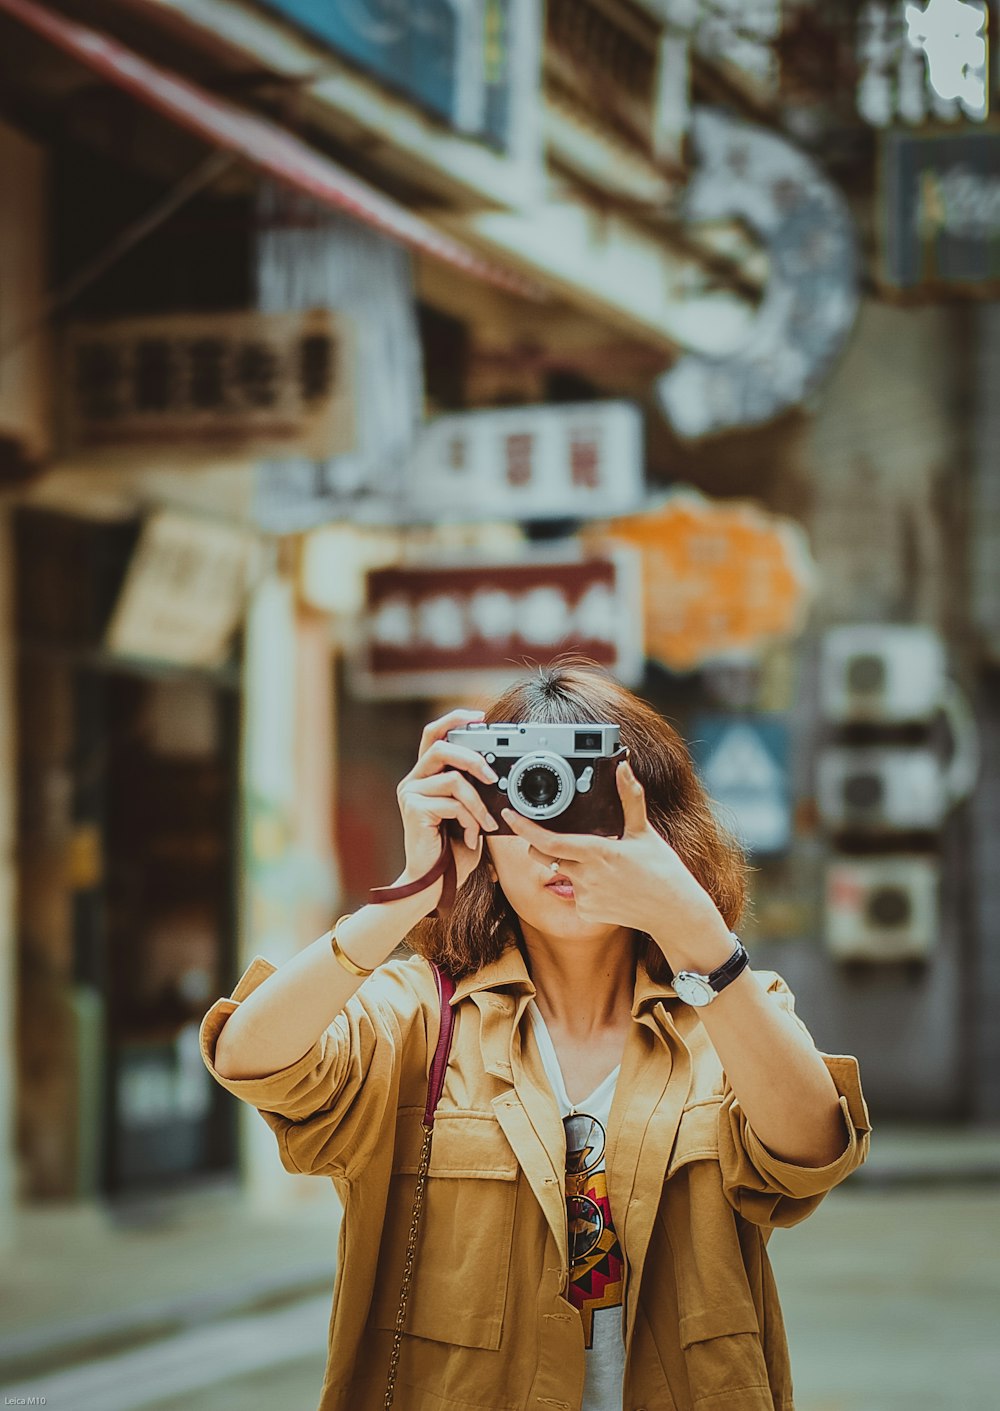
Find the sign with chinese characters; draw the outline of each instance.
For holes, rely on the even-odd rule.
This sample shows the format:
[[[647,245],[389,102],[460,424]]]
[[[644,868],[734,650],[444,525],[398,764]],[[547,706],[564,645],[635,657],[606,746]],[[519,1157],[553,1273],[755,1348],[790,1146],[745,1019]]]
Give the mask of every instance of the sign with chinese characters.
[[[176,314],[73,325],[67,335],[65,373],[68,454],[165,452],[174,457],[180,452],[295,451],[318,458],[349,447],[354,437],[350,363],[343,323],[326,309],[297,313]]]
[[[613,521],[601,529],[583,532],[587,542],[625,542],[642,551],[647,655],[673,670],[684,673],[716,659],[753,657],[765,643],[797,634],[802,628],[815,584],[815,571],[803,529],[794,521],[772,515],[749,501],[715,502],[686,487],[671,493],[647,513]]]
[[[785,852],[791,843],[792,817],[789,765],[788,725],[785,719],[765,716],[739,717],[703,715],[693,719],[690,748],[698,772],[718,821],[753,855],[775,854]]]
[[[256,533],[226,521],[161,509],[146,519],[105,635],[106,649],[115,656],[206,667],[223,665],[231,639],[243,615],[250,582],[259,559],[259,542]]]
[[[542,663],[560,651],[579,651],[606,667],[625,684],[638,684],[643,673],[641,600],[638,557],[626,548],[592,555],[540,552],[524,558],[490,563],[457,560],[381,568],[368,573],[359,640],[347,658],[353,691],[360,697],[440,697],[465,690],[500,690],[532,663]]]
[[[602,517],[638,508],[643,499],[643,424],[640,409],[627,401],[511,407],[443,416],[428,424],[418,439],[405,490],[408,518],[416,520],[507,518],[517,520]]]
[[[981,294],[988,285],[1000,287],[1000,132],[980,130],[933,135],[893,131],[882,137],[881,188],[882,251],[881,274],[885,283],[901,290],[934,285],[947,286],[949,293],[967,292]]]
[[[922,5],[905,0],[865,0],[858,11],[856,39],[858,74],[856,97],[858,114],[872,126],[887,127],[897,119],[914,125],[930,120],[955,121],[963,117],[982,122],[989,114],[988,0],[926,0]]]
[[[661,407],[679,436],[692,439],[746,426],[762,425],[807,399],[822,384],[853,326],[858,304],[858,259],[853,221],[845,199],[821,168],[786,138],[712,108],[696,108],[691,133],[698,165],[683,200],[683,220],[693,223],[727,220],[740,221],[765,245],[769,266],[768,281],[744,342],[728,356],[689,352],[657,380],[656,391]]]

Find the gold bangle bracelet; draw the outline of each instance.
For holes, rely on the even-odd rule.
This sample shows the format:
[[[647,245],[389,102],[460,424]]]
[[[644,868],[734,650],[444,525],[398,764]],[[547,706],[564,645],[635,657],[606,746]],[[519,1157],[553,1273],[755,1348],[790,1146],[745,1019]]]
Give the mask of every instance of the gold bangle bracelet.
[[[351,973],[362,978],[369,976],[374,973],[374,968],[367,969],[358,965],[344,953],[337,937],[338,927],[354,913],[346,913],[339,918],[332,929],[330,937],[332,950],[335,957],[342,966]]]

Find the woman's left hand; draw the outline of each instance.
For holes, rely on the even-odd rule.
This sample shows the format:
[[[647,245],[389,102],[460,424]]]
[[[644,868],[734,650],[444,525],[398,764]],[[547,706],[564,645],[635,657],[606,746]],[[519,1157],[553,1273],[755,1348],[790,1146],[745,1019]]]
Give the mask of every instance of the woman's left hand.
[[[620,839],[587,834],[559,834],[544,828],[507,806],[500,812],[514,833],[529,843],[529,856],[547,866],[558,858],[561,870],[572,882],[577,914],[581,920],[628,927],[649,933],[663,934],[665,921],[678,936],[703,934],[706,922],[729,933],[717,906],[668,842],[651,824],[646,813],[645,793],[627,761],[620,762],[615,775],[624,815],[624,834]]]

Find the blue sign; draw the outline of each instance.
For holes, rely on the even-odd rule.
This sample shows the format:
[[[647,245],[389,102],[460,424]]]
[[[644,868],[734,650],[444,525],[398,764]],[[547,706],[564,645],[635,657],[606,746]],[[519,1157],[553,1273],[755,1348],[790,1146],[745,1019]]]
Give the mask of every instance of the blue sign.
[[[941,285],[960,293],[962,286],[979,292],[1000,286],[1000,133],[992,129],[927,134],[893,130],[882,137],[883,269],[886,282],[901,288]]]
[[[269,5],[332,48],[409,97],[453,127],[506,149],[508,145],[510,90],[510,28],[512,0],[486,0],[470,5],[454,0],[266,0]]]
[[[709,796],[718,821],[733,833],[751,854],[780,854],[790,847],[792,815],[789,769],[789,729],[784,717],[761,715],[746,717],[703,715],[694,718],[689,746],[699,776]]]

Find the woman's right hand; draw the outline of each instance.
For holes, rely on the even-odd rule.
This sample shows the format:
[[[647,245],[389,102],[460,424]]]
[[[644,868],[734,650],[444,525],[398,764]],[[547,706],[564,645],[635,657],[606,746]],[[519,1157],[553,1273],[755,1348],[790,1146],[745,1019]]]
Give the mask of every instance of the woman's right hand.
[[[417,880],[436,863],[441,851],[441,823],[456,818],[463,831],[463,840],[451,839],[459,888],[481,860],[483,830],[496,831],[498,824],[465,774],[470,773],[487,782],[496,783],[497,776],[481,753],[446,741],[447,732],[482,718],[484,711],[460,708],[424,726],[417,762],[396,788],[397,798],[403,823],[406,865],[402,881]],[[434,904],[429,897],[440,894],[442,884],[438,881],[428,888],[429,910]]]

